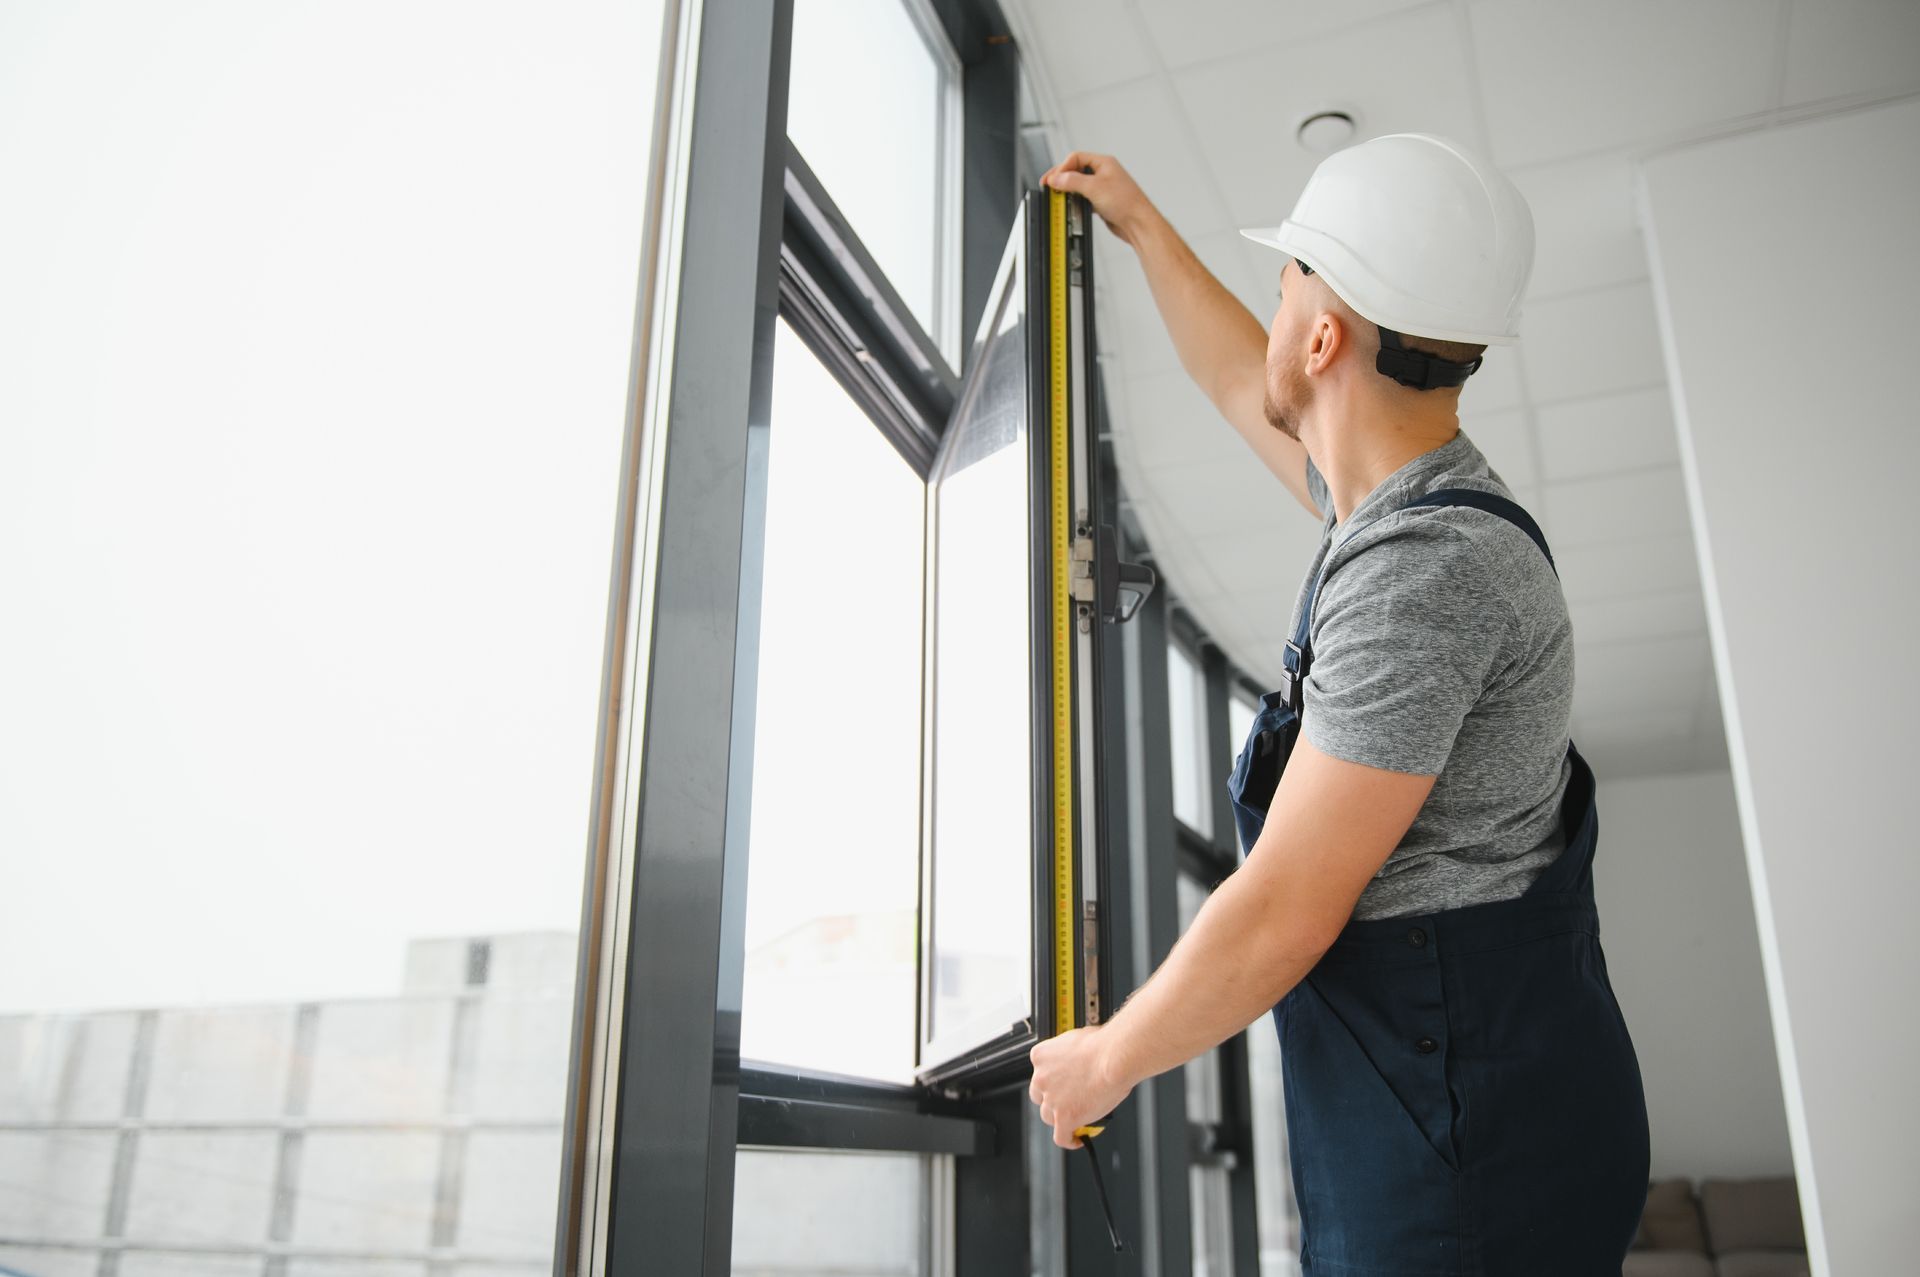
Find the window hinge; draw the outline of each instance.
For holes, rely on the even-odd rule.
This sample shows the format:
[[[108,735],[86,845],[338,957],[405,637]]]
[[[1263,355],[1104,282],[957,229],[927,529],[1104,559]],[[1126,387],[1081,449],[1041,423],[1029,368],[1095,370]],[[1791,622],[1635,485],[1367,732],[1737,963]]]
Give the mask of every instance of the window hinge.
[[[1083,903],[1083,977],[1085,993],[1085,1023],[1090,1026],[1101,1024],[1100,991],[1098,977],[1098,923],[1097,902],[1089,900]]]

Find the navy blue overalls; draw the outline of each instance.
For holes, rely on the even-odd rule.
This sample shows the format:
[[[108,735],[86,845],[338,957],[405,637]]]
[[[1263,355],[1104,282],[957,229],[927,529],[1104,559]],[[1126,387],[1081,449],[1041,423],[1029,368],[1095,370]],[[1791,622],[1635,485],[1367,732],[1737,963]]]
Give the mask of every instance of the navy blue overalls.
[[[1609,982],[1599,939],[1591,872],[1598,831],[1592,771],[1569,742],[1572,774],[1561,810],[1566,848],[1517,898],[1413,916],[1349,922],[1316,966],[1273,1010],[1280,1041],[1288,1139],[1300,1219],[1303,1271],[1317,1277],[1617,1277],[1645,1203],[1649,1162],[1647,1115],[1636,1056]],[[1317,577],[1308,588],[1280,690],[1265,694],[1229,782],[1243,855],[1251,852],[1299,730]],[[1543,536],[1525,511],[1497,494],[1450,488],[1403,505],[1471,506],[1514,522],[1548,554]]]

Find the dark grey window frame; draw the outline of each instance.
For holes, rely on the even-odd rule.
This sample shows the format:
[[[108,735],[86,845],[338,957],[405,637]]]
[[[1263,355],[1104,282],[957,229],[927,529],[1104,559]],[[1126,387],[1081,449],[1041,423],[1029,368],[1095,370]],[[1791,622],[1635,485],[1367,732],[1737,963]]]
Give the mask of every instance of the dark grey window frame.
[[[739,1050],[752,723],[774,326],[782,315],[924,478],[965,369],[949,369],[785,138],[785,102],[793,0],[671,1],[663,71],[656,147],[679,146],[674,177],[657,179],[649,204],[661,231],[644,265],[611,596],[595,807],[597,826],[625,832],[588,861],[555,1273],[638,1271],[723,1275],[730,1267],[734,1156],[740,1145],[952,1154],[957,1273],[1055,1272],[1048,1251],[1059,1241],[1068,1273],[1138,1272],[1147,1247],[1166,1273],[1191,1265],[1184,1080],[1176,1069],[1141,1086],[1102,1138],[1108,1193],[1133,1255],[1114,1257],[1083,1158],[1035,1162],[1035,1118],[1021,1085],[959,1101],[861,1079],[741,1062]],[[1104,703],[1122,708],[1100,726],[1100,747],[1126,758],[1131,782],[1109,787],[1111,1007],[1163,960],[1177,933],[1176,857],[1166,725],[1165,596],[1156,592],[1101,675]],[[963,67],[962,332],[977,327],[1022,186],[1037,177],[1018,125],[1018,56],[993,0],[932,0]],[[1102,481],[1119,497],[1125,559],[1152,560],[1120,490],[1096,367],[1093,394]],[[667,313],[649,315],[652,281],[669,257],[679,285]],[[646,368],[650,328],[666,332],[663,369]],[[1064,1200],[1065,1236],[1049,1241],[1051,1217]]]
[[[1200,726],[1211,783],[1204,787],[1211,800],[1212,837],[1207,837],[1175,818],[1180,873],[1209,891],[1236,870],[1240,857],[1231,801],[1223,778],[1232,770],[1240,746],[1225,735],[1230,698],[1235,688],[1251,691],[1255,682],[1236,667],[1184,608],[1176,613],[1172,627],[1175,639],[1203,673],[1203,697]],[[1235,1272],[1257,1273],[1260,1252],[1254,1176],[1252,1096],[1248,1054],[1244,1034],[1236,1034],[1221,1043],[1215,1054],[1220,1077],[1221,1121],[1190,1123],[1190,1145],[1194,1165],[1221,1165],[1228,1168]],[[1265,1016],[1249,1028],[1251,1032],[1265,1031]]]

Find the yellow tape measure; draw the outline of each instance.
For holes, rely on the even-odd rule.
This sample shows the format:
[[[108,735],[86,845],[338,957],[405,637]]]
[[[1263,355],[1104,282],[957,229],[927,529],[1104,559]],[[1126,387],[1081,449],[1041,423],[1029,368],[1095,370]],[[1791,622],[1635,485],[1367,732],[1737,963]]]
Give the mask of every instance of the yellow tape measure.
[[[1069,576],[1071,553],[1068,477],[1070,420],[1068,394],[1066,192],[1050,189],[1048,203],[1048,274],[1050,354],[1049,360],[1051,436],[1053,739],[1054,769],[1054,874],[1056,1035],[1076,1027],[1074,988],[1074,951],[1073,850],[1071,605]]]

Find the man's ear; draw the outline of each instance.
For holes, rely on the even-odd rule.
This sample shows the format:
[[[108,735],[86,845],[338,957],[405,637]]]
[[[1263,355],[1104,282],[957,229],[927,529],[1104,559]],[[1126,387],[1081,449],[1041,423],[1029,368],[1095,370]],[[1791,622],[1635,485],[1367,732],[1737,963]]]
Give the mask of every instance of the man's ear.
[[[1331,311],[1322,311],[1314,318],[1308,351],[1306,370],[1310,376],[1325,373],[1349,339],[1341,317]]]

